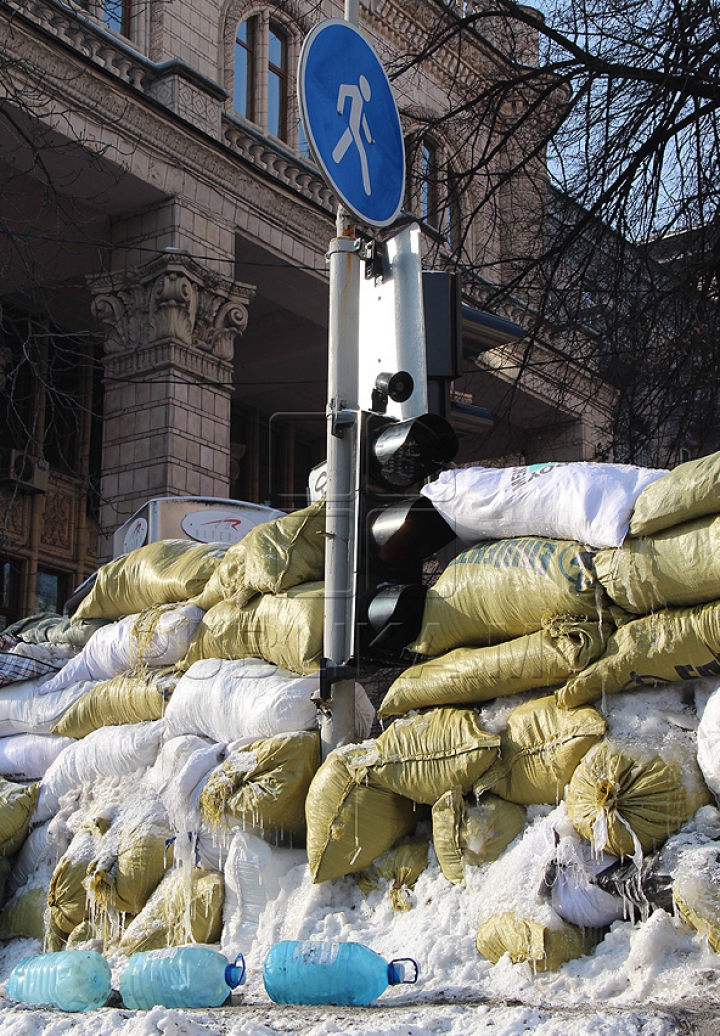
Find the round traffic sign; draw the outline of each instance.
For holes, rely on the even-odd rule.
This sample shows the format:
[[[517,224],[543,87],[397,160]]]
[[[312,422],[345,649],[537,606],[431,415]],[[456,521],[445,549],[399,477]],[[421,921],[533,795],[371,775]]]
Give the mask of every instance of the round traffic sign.
[[[341,19],[329,19],[314,27],[304,41],[299,62],[298,89],[302,124],[313,154],[330,186],[346,206],[360,220],[372,226],[387,226],[395,220],[402,205],[405,175],[405,157],[402,130],[395,100],[385,72],[373,49],[354,25]]]

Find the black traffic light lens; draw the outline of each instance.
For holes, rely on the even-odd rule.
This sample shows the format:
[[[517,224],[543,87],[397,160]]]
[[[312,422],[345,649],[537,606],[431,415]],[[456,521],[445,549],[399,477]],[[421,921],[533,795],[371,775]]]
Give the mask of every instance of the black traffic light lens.
[[[426,496],[407,498],[378,511],[375,517],[371,519],[369,546],[380,563],[396,568],[429,556],[452,541],[455,535],[453,530]]]
[[[389,659],[398,657],[404,648],[416,639],[421,629],[427,588],[421,585],[389,585],[381,588],[360,602],[360,613],[361,631],[364,626],[364,636],[370,648]]]
[[[417,418],[385,425],[373,440],[371,462],[374,477],[386,488],[404,490],[421,481],[427,476],[436,472],[454,457],[458,448],[458,442],[454,431],[447,421],[438,415],[423,415]]]

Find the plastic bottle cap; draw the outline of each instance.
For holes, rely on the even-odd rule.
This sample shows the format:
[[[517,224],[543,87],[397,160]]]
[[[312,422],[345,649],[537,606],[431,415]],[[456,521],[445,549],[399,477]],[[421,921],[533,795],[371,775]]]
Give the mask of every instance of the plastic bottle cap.
[[[233,989],[245,982],[246,976],[246,967],[244,958],[242,954],[238,954],[237,958],[232,964],[228,964],[225,970],[225,981],[228,986]]]
[[[394,985],[402,983],[413,984],[418,980],[419,969],[416,961],[411,958],[404,958],[391,961],[388,965],[388,985]],[[412,976],[408,978],[408,971],[411,970],[405,966],[410,965],[412,969]]]

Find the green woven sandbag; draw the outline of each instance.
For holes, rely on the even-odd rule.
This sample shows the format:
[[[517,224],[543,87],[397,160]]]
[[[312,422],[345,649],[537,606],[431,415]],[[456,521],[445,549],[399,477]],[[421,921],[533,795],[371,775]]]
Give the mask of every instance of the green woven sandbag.
[[[636,501],[630,523],[631,536],[641,536],[654,534],[662,530],[703,516],[720,513],[720,451],[707,456],[679,465],[667,474],[644,488]]]
[[[397,719],[374,740],[365,741],[347,761],[359,784],[370,777],[374,785],[396,793],[414,801],[432,805],[442,794],[458,784],[464,792],[469,792],[475,783],[497,758],[500,736],[483,731],[477,712],[467,709],[439,708]]]
[[[711,516],[691,521],[649,537],[632,537],[627,539],[621,548],[599,552],[594,560],[598,578],[612,599],[626,611],[638,614],[647,614],[659,608],[707,603],[720,599],[720,516]]]
[[[199,544],[185,539],[159,540],[139,548],[101,567],[91,590],[73,614],[72,619],[101,618],[112,620],[138,613],[155,606],[186,601],[200,593],[225,553],[225,544]]]
[[[602,594],[592,563],[592,554],[576,542],[528,537],[484,543],[463,552],[450,563],[427,594],[420,636],[409,648],[423,655],[438,655],[458,647],[490,645],[538,631],[557,615],[571,615],[583,620],[596,620],[603,607]]]
[[[38,800],[40,789],[40,784],[25,785],[19,784],[0,778],[0,856],[11,856],[19,850],[27,835],[28,827]]]
[[[117,676],[96,685],[70,706],[54,726],[52,732],[64,736],[80,739],[102,727],[130,724],[161,719],[176,684],[182,675],[172,667],[164,667],[155,669],[139,667],[137,669]]]
[[[600,659],[556,690],[556,698],[560,707],[569,708],[599,699],[603,695],[644,688],[700,677],[717,677],[720,673],[720,601],[689,609],[668,609],[637,619],[618,628],[609,639],[606,651]]]
[[[45,932],[45,914],[47,906],[47,893],[45,888],[33,888],[15,898],[5,906],[0,914],[0,939],[5,940],[22,939],[29,938],[44,942]]]
[[[304,731],[258,740],[244,749],[230,754],[208,777],[199,799],[200,811],[211,829],[223,825],[227,827],[254,828],[275,832],[287,838],[305,838],[305,802],[311,782],[320,765],[320,736],[318,731]]]
[[[318,670],[322,651],[324,605],[324,582],[303,583],[279,594],[260,594],[240,608],[233,600],[223,601],[211,608],[202,619],[185,658],[177,665],[184,672],[197,660],[212,658],[231,659],[260,658],[293,672],[304,675]]]
[[[496,964],[507,952],[513,963],[528,962],[535,972],[555,971],[563,964],[592,951],[595,946],[595,936],[591,930],[584,931],[573,925],[563,922],[552,928],[532,919],[522,918],[510,912],[494,915],[481,925],[476,941],[477,949],[482,956]]]
[[[606,740],[592,748],[579,764],[569,783],[567,794],[568,813],[576,830],[592,844],[597,853],[605,852],[619,857],[634,856],[640,848],[644,853],[655,849],[712,798],[702,779],[699,769],[686,761],[684,765],[664,761],[660,756],[618,747]]]
[[[224,879],[221,873],[196,868],[189,871],[181,866],[167,872],[141,911],[130,923],[125,930],[118,947],[120,953],[127,957],[136,953],[195,943],[208,944],[219,943],[222,932],[222,910],[224,899]]]
[[[352,763],[359,748],[351,746],[330,752],[311,783],[306,801],[307,845],[308,862],[312,880],[317,883],[365,869],[379,856],[399,842],[414,829],[418,818],[414,803],[406,798],[373,785],[370,779],[358,785],[354,777]]]
[[[427,868],[429,859],[429,844],[426,838],[405,842],[389,850],[377,859],[370,868],[358,876],[358,886],[365,895],[388,886],[393,911],[404,912],[412,908],[410,893],[422,872]]]
[[[502,798],[524,805],[539,804],[556,804],[562,797],[565,786],[585,753],[605,735],[606,723],[601,714],[591,706],[564,711],[557,706],[553,696],[526,702],[511,712],[501,736],[501,746],[498,761],[474,784],[476,795],[491,789]]]
[[[390,687],[378,711],[381,718],[428,706],[473,704],[534,689],[555,687],[572,674],[583,669],[599,656],[604,649],[607,633],[599,623],[584,623],[571,618],[557,617],[548,623],[545,629],[492,646],[481,648],[461,647],[403,671]]]
[[[433,842],[440,867],[444,876],[454,884],[464,881],[465,866],[478,866],[496,860],[524,827],[526,819],[526,811],[522,806],[502,799],[492,794],[484,794],[476,804],[469,805],[458,786],[445,793],[434,805],[432,810]]]
[[[243,606],[257,593],[279,593],[299,584],[320,580],[324,577],[325,533],[325,502],[320,500],[303,509],[254,527],[241,541],[228,549],[224,559],[208,582],[201,595],[193,602],[206,611],[224,600],[234,599],[238,606]]]

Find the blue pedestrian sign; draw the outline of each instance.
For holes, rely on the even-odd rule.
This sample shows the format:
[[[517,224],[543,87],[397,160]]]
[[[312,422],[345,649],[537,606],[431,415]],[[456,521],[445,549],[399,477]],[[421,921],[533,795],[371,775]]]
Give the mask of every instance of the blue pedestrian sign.
[[[376,54],[355,26],[341,19],[329,19],[314,27],[304,41],[299,62],[298,89],[302,124],[313,154],[330,186],[349,210],[362,222],[379,227],[390,225],[399,213],[403,201],[405,173],[405,155],[400,119],[387,76]]]

